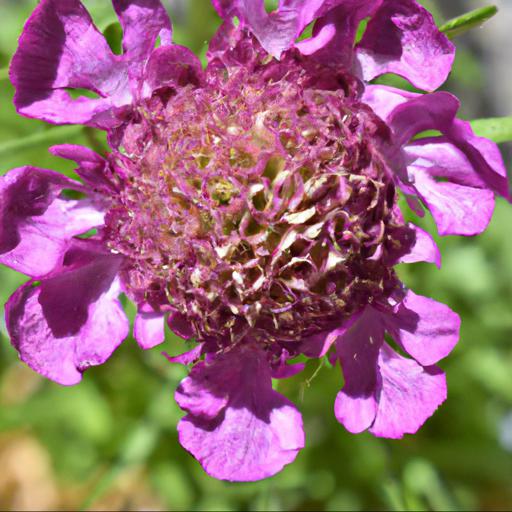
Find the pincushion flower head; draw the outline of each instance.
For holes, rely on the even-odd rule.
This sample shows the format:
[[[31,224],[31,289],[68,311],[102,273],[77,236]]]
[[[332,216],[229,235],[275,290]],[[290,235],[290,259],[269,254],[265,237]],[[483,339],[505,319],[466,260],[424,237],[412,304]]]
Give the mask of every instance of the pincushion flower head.
[[[440,255],[430,235],[404,220],[397,202],[401,193],[416,212],[429,209],[441,234],[474,235],[484,230],[492,215],[495,194],[509,196],[504,166],[495,144],[474,135],[469,124],[456,118],[459,103],[451,93],[434,92],[449,75],[455,51],[451,42],[437,29],[430,14],[414,0],[281,0],[276,11],[267,13],[262,0],[213,0],[224,22],[210,44],[205,68],[189,49],[173,44],[170,21],[159,0],[112,0],[123,30],[123,53],[115,56],[79,0],[41,0],[25,27],[10,70],[20,114],[58,124],[82,124],[107,131],[111,152],[101,156],[82,146],[52,146],[51,153],[76,162],[80,183],[45,169],[26,167],[10,171],[0,182],[2,199],[1,262],[31,277],[6,303],[6,320],[12,343],[30,368],[63,385],[77,384],[88,367],[104,363],[128,334],[130,325],[117,298],[122,291],[138,306],[133,335],[143,349],[154,347],[164,341],[164,325],[191,342],[191,352],[170,360],[192,366],[177,390],[176,401],[187,414],[178,424],[180,442],[216,479],[255,480],[273,475],[294,459],[305,443],[301,416],[295,405],[272,388],[272,379],[286,378],[302,370],[304,365],[287,363],[300,355],[340,362],[345,383],[335,400],[335,416],[353,434],[367,430],[377,436],[395,438],[415,432],[446,398],[445,375],[435,364],[451,351],[458,339],[459,319],[447,306],[411,292],[398,279],[394,265],[422,261],[440,264]],[[396,73],[428,93],[420,94],[369,83],[384,73]],[[98,97],[70,97],[69,88],[93,91]],[[355,45],[357,28],[366,17],[370,19],[361,40]],[[384,340],[386,332],[396,341],[401,355]],[[306,27],[315,22],[311,37],[299,38]],[[416,136],[431,129],[437,136]]]

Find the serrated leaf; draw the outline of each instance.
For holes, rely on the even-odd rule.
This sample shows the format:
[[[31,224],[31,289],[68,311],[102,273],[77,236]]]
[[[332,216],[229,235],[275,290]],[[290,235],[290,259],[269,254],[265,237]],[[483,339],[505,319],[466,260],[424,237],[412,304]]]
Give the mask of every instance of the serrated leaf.
[[[465,14],[448,21],[440,27],[440,31],[444,33],[447,37],[451,39],[467,31],[480,26],[494,16],[498,11],[497,6],[491,5],[471,11]]]
[[[49,145],[55,143],[63,143],[69,141],[70,139],[79,135],[84,128],[81,126],[62,126],[49,129],[29,135],[25,137],[7,141],[0,143],[0,157],[2,157],[16,151],[18,152],[25,149],[40,145]]]
[[[475,120],[470,123],[476,135],[488,138],[497,143],[512,142],[512,116],[508,117],[492,118]]]

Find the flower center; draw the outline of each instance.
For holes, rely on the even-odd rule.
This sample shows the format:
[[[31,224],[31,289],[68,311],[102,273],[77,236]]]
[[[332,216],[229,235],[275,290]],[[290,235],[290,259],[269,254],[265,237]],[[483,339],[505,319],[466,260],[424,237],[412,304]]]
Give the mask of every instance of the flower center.
[[[288,342],[330,327],[370,302],[386,298],[398,285],[392,266],[406,242],[405,227],[396,207],[395,189],[377,149],[387,133],[370,109],[357,101],[355,92],[343,77],[326,77],[321,68],[312,70],[292,56],[280,61],[259,61],[251,66],[208,69],[206,83],[200,87],[188,86],[173,92],[164,99],[153,98],[140,112],[140,119],[126,128],[122,142],[124,155],[120,156],[124,186],[107,217],[106,233],[111,249],[130,257],[124,275],[126,289],[135,299],[179,312],[188,320],[197,339],[213,339],[222,344],[250,337],[262,342]]]

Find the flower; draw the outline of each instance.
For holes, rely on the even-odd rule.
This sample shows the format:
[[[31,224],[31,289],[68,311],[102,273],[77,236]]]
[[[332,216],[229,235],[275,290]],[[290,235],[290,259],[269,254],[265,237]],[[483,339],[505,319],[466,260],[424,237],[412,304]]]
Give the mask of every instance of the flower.
[[[300,373],[304,364],[288,362],[299,355],[341,362],[345,384],[335,400],[335,417],[352,433],[368,430],[377,436],[395,438],[415,432],[446,398],[445,375],[435,364],[450,353],[458,339],[459,319],[448,307],[408,290],[398,279],[394,265],[424,261],[440,265],[440,254],[430,234],[404,220],[398,205],[399,190],[418,213],[429,208],[440,234],[474,235],[483,231],[492,217],[495,193],[508,197],[506,173],[496,145],[474,135],[469,124],[456,118],[459,102],[447,92],[413,93],[368,82],[384,73],[400,74],[421,90],[434,91],[445,81],[454,59],[454,46],[436,27],[430,14],[414,0],[281,0],[278,10],[267,14],[262,0],[212,0],[224,23],[210,43],[206,69],[191,51],[172,43],[170,22],[159,0],[112,0],[123,30],[123,55],[114,55],[79,0],[42,0],[26,24],[10,69],[16,91],[15,104],[21,114],[54,123],[82,124],[107,130],[111,153],[103,157],[84,147],[65,145],[50,148],[53,154],[76,162],[81,183],[42,169],[27,167],[10,171],[0,182],[2,201],[1,262],[31,277],[6,304],[6,321],[12,342],[23,360],[37,372],[63,385],[77,384],[86,368],[105,362],[129,332],[129,324],[117,298],[122,291],[138,306],[133,335],[144,350],[163,343],[165,322],[178,335],[196,342],[190,352],[169,360],[194,366],[175,392],[178,404],[187,414],[178,425],[180,442],[214,478],[242,481],[271,477],[294,459],[304,444],[303,422],[296,406],[272,388],[272,380]],[[72,98],[66,89],[87,89],[98,96]],[[354,46],[357,29],[364,18],[370,19],[360,42]],[[312,36],[298,40],[306,27],[314,21]],[[402,355],[385,340],[386,333],[393,337]],[[438,136],[420,135],[434,129]]]

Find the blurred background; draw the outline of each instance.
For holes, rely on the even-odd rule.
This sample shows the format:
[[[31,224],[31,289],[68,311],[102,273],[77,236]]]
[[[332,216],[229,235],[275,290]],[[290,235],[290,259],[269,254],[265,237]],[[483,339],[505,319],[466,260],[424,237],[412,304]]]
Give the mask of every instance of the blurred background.
[[[306,373],[282,383],[280,389],[301,408],[305,422],[307,445],[295,462],[280,474],[262,483],[234,484],[212,480],[178,444],[175,426],[182,414],[172,399],[173,391],[187,370],[169,363],[160,355],[161,347],[144,353],[128,338],[104,366],[88,370],[81,384],[69,389],[43,379],[19,362],[1,323],[0,348],[0,509],[5,510],[319,510],[512,510],[512,207],[498,200],[495,217],[486,233],[474,239],[445,238],[439,241],[443,257],[443,269],[420,263],[400,270],[405,283],[418,292],[446,303],[462,315],[462,338],[452,355],[440,364],[448,375],[449,399],[417,434],[399,441],[379,440],[368,434],[352,436],[334,420],[333,403],[341,382],[340,368],[318,370],[318,362],[308,362]],[[511,61],[512,37],[512,0],[499,0],[500,13],[486,25],[457,38],[458,52],[453,74],[445,87],[462,98],[461,116],[468,119],[512,115]],[[80,143],[102,150],[103,135],[75,127],[53,127],[17,116],[11,103],[13,91],[5,72],[25,20],[36,4],[36,0],[0,0],[0,172],[29,163],[70,173],[73,167],[47,154],[46,147],[58,143]],[[175,27],[175,42],[189,46],[201,56],[219,23],[208,0],[172,0],[169,7]],[[114,44],[120,33],[108,0],[85,0],[96,22]],[[477,0],[423,1],[440,22],[487,3]],[[2,304],[25,278],[4,268],[0,269],[0,298]],[[169,335],[164,349],[179,354],[183,344]],[[502,146],[507,164],[512,164],[511,147]],[[436,229],[428,217],[423,222],[432,233]]]

